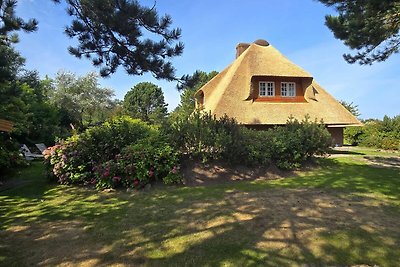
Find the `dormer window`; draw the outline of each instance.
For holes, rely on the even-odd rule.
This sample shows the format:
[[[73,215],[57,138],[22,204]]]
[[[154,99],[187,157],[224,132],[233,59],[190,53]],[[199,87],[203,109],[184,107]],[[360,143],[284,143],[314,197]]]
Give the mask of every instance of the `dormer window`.
[[[259,95],[262,96],[266,96],[271,97],[275,96],[275,83],[273,82],[267,82],[261,81],[263,82],[259,82]]]
[[[282,82],[281,85],[281,96],[284,97],[295,97],[296,95],[296,84],[293,82]]]

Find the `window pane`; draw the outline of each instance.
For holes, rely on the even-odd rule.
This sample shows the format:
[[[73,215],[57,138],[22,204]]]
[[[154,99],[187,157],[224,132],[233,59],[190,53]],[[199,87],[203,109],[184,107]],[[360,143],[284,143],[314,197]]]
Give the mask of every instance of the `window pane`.
[[[267,95],[270,96],[274,96],[274,83],[272,82],[268,82],[267,85]]]
[[[293,97],[294,95],[295,97],[295,83],[289,83],[289,96]]]
[[[264,82],[260,82],[259,87],[259,95],[261,96],[265,96],[266,94],[266,83]]]
[[[281,83],[281,96],[287,96],[287,83]]]

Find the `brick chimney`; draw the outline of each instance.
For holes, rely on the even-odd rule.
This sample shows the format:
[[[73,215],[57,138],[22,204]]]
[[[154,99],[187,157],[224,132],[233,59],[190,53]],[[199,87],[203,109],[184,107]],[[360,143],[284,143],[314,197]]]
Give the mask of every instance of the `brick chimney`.
[[[252,44],[246,43],[239,43],[236,47],[236,58],[237,58]],[[269,44],[269,42],[265,40],[261,39],[258,39],[253,43],[262,46],[268,46]]]
[[[250,45],[251,44],[245,43],[239,43],[236,47],[236,58],[238,58]]]

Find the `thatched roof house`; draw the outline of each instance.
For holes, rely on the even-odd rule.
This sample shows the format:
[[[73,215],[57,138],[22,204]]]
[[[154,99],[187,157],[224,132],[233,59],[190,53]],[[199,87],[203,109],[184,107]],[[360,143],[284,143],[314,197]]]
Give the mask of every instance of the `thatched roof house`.
[[[240,123],[250,127],[262,129],[275,125],[282,125],[286,123],[287,119],[291,116],[301,120],[308,114],[313,119],[322,119],[333,136],[337,144],[342,145],[343,141],[343,127],[362,124],[352,114],[319,85],[309,73],[293,63],[267,42],[263,40],[259,40],[251,44],[241,43],[236,46],[236,60],[195,93],[197,106],[219,117],[225,114],[236,119]]]

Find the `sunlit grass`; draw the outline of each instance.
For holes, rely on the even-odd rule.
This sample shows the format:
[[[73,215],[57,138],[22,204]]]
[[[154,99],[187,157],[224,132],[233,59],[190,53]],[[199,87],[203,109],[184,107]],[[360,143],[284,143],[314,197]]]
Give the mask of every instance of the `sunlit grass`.
[[[37,161],[30,167],[21,171],[14,179],[29,181],[21,186],[0,192],[0,266],[53,265],[74,265],[95,266],[99,265],[190,266],[295,266],[303,264],[314,265],[363,265],[396,266],[400,260],[400,169],[368,166],[362,159],[363,153],[346,157],[320,159],[320,167],[298,173],[292,177],[269,181],[242,182],[204,187],[173,187],[133,193],[119,192],[105,193],[82,187],[51,184],[45,178],[41,164]]]

